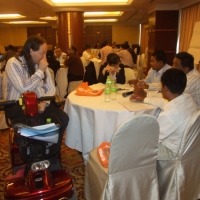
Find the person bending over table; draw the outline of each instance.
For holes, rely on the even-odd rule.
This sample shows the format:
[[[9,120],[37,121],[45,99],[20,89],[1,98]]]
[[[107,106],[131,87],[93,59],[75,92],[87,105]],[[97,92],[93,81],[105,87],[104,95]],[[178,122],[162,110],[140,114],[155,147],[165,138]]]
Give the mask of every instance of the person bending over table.
[[[35,92],[38,98],[46,96],[54,96],[56,91],[55,86],[48,69],[48,63],[46,59],[47,45],[45,39],[39,36],[30,36],[26,41],[21,52],[18,57],[13,57],[8,60],[5,71],[5,75],[7,82],[6,88],[7,90],[5,100],[18,100],[21,94],[28,91],[32,91]],[[60,133],[63,134],[68,124],[69,119],[67,114],[58,107],[54,102],[50,102],[42,101],[39,105],[39,111],[40,115],[50,114],[54,113],[62,124]],[[24,116],[24,112],[19,104],[18,104],[7,107],[5,111],[9,119],[13,120],[18,119]]]
[[[120,58],[117,54],[113,53],[109,53],[111,54],[108,54],[106,63],[100,67],[99,75],[98,78],[98,82],[105,83],[106,83],[107,76],[111,75],[110,74],[110,73],[116,76],[116,83],[125,84],[125,76],[124,65],[122,64],[120,64]]]
[[[184,131],[189,121],[195,113],[199,110],[198,106],[190,95],[182,92],[185,90],[187,79],[185,73],[179,69],[172,68],[167,70],[163,73],[161,79],[162,89],[162,93],[164,100],[161,98],[150,98],[146,97],[146,93],[143,89],[136,87],[133,94],[130,98],[131,100],[140,101],[160,107],[163,111],[158,116],[157,120],[160,126],[159,142],[158,147],[158,155],[157,160],[169,160],[175,157],[179,151],[180,145]]]
[[[133,85],[137,84],[138,87],[145,89],[155,90],[159,91],[161,87],[160,80],[162,74],[168,69],[172,67],[167,64],[167,60],[166,55],[164,51],[155,51],[151,56],[151,60],[150,62],[151,68],[148,72],[147,77],[144,79],[139,81],[137,80],[128,80],[128,82],[131,86],[133,83]]]
[[[126,42],[120,45],[120,49],[117,53],[117,54],[120,58],[121,62],[125,67],[133,69],[134,67],[133,59],[131,54],[128,50],[129,46]]]
[[[113,48],[110,46],[108,41],[106,40],[102,42],[102,49],[101,47],[100,52],[101,64],[104,65],[107,59],[107,55],[110,53],[113,53]]]

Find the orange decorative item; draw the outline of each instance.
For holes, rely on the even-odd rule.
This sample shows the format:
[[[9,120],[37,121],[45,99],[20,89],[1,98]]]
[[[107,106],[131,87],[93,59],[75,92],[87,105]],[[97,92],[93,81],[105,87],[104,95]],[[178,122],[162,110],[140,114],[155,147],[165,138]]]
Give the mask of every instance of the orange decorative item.
[[[110,143],[108,142],[104,142],[97,148],[98,156],[99,160],[103,167],[109,168],[108,167],[109,162],[110,148]]]
[[[93,90],[93,89],[89,87],[87,82],[83,82],[76,88],[76,92],[75,94],[79,96],[97,96],[101,95],[104,90],[103,89],[99,90]]]

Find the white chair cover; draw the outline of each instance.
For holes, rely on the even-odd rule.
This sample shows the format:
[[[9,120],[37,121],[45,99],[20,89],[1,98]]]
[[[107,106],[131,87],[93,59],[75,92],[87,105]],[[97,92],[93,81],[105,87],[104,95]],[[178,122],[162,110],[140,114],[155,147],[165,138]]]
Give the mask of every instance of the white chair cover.
[[[61,68],[57,71],[56,76],[56,82],[57,84],[56,89],[56,93],[60,98],[61,100],[65,100],[64,97],[67,94],[68,80],[67,76],[68,72],[68,68]]]
[[[125,72],[126,82],[130,80],[135,79],[136,81],[137,77],[137,71],[134,70],[130,68],[124,68]]]
[[[145,54],[140,54],[142,55],[138,55],[137,58],[137,63],[136,63],[138,75],[137,79],[139,80],[143,79],[143,70],[145,58]]]
[[[163,161],[159,160],[157,167],[159,187],[160,196],[160,200],[196,200],[199,198],[200,190],[200,169],[199,165],[200,161],[200,111],[194,115],[188,124],[182,139],[179,152],[176,159],[168,161]]]
[[[159,130],[159,126],[156,119],[152,116],[148,115],[139,115],[127,120],[117,129],[111,141],[110,155],[108,168],[103,168],[98,159],[97,153],[97,149],[93,149],[90,153],[88,162],[86,167],[85,182],[84,190],[86,199],[89,200],[123,200],[142,200],[146,199],[151,200],[158,200],[159,195],[158,192],[158,186],[156,168],[157,151]]]
[[[69,82],[68,90],[68,94],[69,94],[75,90],[76,90],[76,88],[84,81],[80,80],[82,81],[73,81]]]
[[[84,57],[80,57],[81,60],[84,68],[84,72],[85,70],[86,62]]]
[[[136,61],[137,70],[139,70],[140,64],[139,66],[140,59],[140,55],[137,55],[137,63]]]

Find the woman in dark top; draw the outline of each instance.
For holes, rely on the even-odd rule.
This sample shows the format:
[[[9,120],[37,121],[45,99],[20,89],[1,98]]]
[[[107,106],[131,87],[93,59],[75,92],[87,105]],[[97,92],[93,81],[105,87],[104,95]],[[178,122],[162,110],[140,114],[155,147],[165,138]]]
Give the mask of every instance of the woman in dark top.
[[[98,78],[98,82],[105,83],[106,83],[107,75],[108,77],[110,73],[112,74],[116,73],[116,83],[125,84],[125,76],[124,65],[120,63],[120,59],[118,55],[114,53],[109,53],[111,54],[108,54],[106,63],[103,65],[101,65]]]

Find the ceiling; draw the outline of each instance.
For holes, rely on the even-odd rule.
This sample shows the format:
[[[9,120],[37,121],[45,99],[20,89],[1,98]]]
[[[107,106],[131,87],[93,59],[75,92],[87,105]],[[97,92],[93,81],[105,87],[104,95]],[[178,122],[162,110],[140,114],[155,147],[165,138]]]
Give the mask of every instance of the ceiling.
[[[154,10],[176,10],[187,6],[200,1],[200,0],[189,0],[191,1],[185,0],[134,0],[130,5],[126,6],[119,6],[115,5],[109,6],[77,6],[57,7],[53,7],[48,4],[42,0],[7,0],[1,1],[0,10],[0,14],[6,14],[17,13],[27,17],[19,20],[28,20],[45,21],[38,18],[40,17],[51,16],[55,16],[56,12],[63,11],[82,11],[86,12],[105,11],[124,11],[123,16],[117,17],[118,21],[116,22],[109,22],[109,24],[122,25],[132,25],[130,24],[136,25],[148,21],[148,14]],[[27,26],[31,25],[15,25],[1,23],[7,21],[11,20],[0,19],[0,27],[12,27]],[[47,26],[51,26],[55,29],[57,25],[56,21],[46,21],[48,22]],[[95,23],[96,26],[100,23]]]

